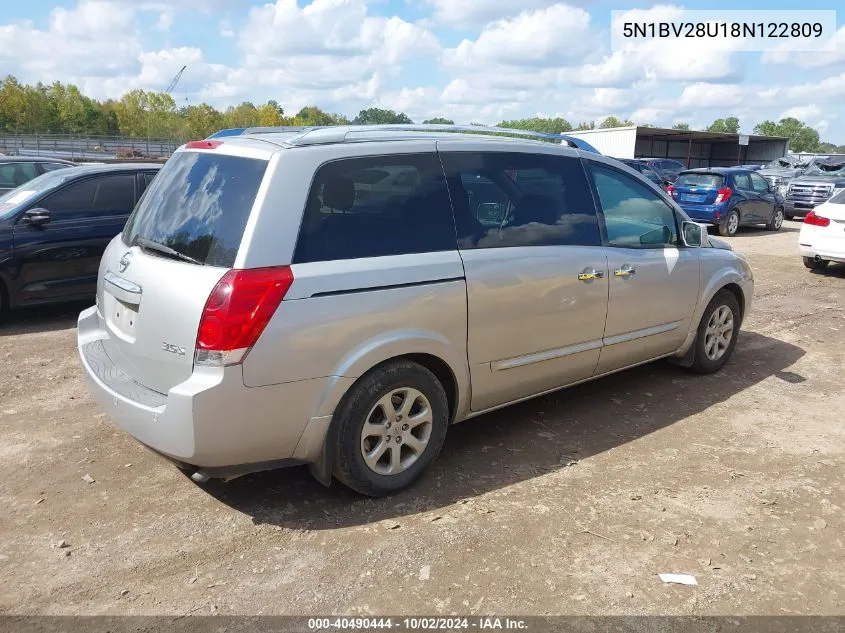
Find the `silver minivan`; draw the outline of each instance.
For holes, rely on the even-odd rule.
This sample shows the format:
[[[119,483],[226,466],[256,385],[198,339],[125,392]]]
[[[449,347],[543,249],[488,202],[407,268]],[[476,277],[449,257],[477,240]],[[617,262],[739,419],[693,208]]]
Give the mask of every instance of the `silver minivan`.
[[[659,188],[623,164],[592,152],[534,140],[426,129],[338,127],[258,133],[187,143],[167,162],[101,260],[95,305],[79,315],[78,348],[94,397],[110,417],[138,440],[202,481],[295,464],[309,464],[314,475],[327,486],[333,478],[366,495],[386,495],[410,485],[439,456],[449,425],[522,400],[665,357],[702,374],[719,370],[730,357],[753,294],[753,274],[746,260],[689,219]]]

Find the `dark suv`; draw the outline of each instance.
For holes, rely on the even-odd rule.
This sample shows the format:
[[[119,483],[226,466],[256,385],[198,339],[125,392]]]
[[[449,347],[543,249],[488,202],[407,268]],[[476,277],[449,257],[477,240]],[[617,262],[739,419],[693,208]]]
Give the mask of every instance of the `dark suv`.
[[[121,232],[130,213],[160,167],[156,164],[73,166],[44,174],[0,196],[0,314],[7,308],[90,298],[94,296],[99,262],[105,248],[112,238]]]

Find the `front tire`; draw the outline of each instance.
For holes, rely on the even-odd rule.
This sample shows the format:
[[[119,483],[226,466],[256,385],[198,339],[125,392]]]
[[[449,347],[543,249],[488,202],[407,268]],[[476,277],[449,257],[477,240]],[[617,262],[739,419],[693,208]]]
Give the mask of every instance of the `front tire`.
[[[726,290],[721,290],[714,297],[705,310],[699,325],[696,340],[695,359],[690,369],[701,374],[709,374],[719,371],[731,357],[735,347],[739,331],[741,316],[739,304],[734,294]]]
[[[735,210],[731,210],[722,223],[720,223],[718,228],[721,236],[726,237],[732,237],[737,233],[740,222],[740,218],[738,212]]]
[[[803,262],[806,267],[811,270],[818,271],[825,270],[830,263],[830,261],[821,259],[817,260],[815,258],[807,257],[803,257]]]
[[[782,227],[784,219],[784,212],[782,208],[776,208],[769,223],[768,222],[766,226],[767,230],[772,231],[779,231]]]
[[[337,411],[338,429],[334,448],[333,474],[341,483],[362,494],[374,497],[392,494],[410,486],[437,458],[443,445],[450,420],[448,400],[443,386],[432,372],[417,363],[399,359],[377,367],[364,376],[352,387]]]

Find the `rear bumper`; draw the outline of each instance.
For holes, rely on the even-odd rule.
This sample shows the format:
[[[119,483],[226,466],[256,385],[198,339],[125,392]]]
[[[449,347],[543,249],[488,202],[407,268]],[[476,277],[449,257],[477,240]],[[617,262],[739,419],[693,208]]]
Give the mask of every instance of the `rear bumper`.
[[[823,247],[819,248],[804,246],[799,246],[799,252],[802,257],[813,258],[818,257],[821,259],[841,263],[845,263],[845,250],[839,249],[834,250],[825,248]]]
[[[725,217],[726,209],[721,205],[702,205],[680,204],[681,207],[690,218],[696,222],[707,224],[716,225]]]
[[[821,199],[817,202],[804,202],[786,199],[784,203],[784,213],[792,215],[805,215],[811,211],[816,207],[824,203],[826,199]]]
[[[799,235],[799,252],[802,257],[814,258],[819,257],[820,259],[837,262],[845,262],[845,236],[841,232],[841,223],[837,223],[833,227],[814,227],[803,223]]]
[[[261,470],[282,460],[312,461],[328,426],[326,417],[313,419],[330,379],[315,379],[257,388],[245,387],[241,365],[222,368],[196,367],[189,379],[162,394],[138,384],[111,360],[109,334],[101,328],[96,306],[80,313],[78,325],[78,349],[90,391],[101,408],[123,429],[144,445],[180,464],[231,474]]]

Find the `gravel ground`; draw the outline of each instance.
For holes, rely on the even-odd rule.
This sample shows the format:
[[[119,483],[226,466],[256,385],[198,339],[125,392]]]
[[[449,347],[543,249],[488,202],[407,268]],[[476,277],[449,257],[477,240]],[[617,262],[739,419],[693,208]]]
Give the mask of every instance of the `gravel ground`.
[[[817,275],[806,270],[797,255],[798,223],[788,222],[778,235],[746,228],[731,243],[750,257],[757,279],[757,297],[732,361],[718,376],[696,377],[663,363],[649,365],[488,415],[451,429],[442,458],[414,489],[385,500],[362,499],[339,487],[323,488],[303,469],[289,469],[199,487],[112,425],[87,395],[75,351],[75,318],[80,306],[14,313],[0,330],[0,614],[453,614],[490,613],[547,614],[845,614],[845,551],[842,508],[845,503],[845,391],[842,384],[845,361],[845,265]],[[665,572],[693,574],[698,586],[664,585],[656,575]]]

